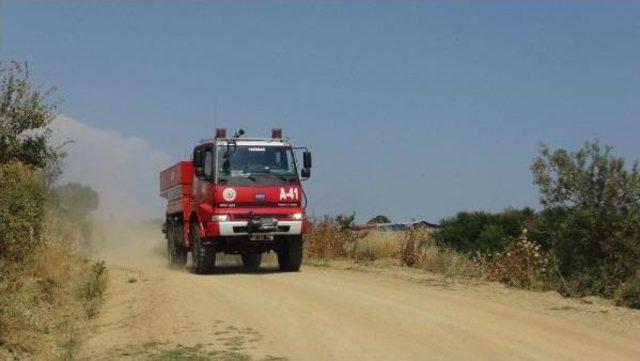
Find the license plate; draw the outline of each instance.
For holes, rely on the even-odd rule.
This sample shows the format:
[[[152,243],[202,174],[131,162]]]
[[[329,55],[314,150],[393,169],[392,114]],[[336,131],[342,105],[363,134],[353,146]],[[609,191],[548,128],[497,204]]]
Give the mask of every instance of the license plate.
[[[250,240],[255,241],[271,241],[274,239],[273,235],[259,234],[253,234],[250,236]]]

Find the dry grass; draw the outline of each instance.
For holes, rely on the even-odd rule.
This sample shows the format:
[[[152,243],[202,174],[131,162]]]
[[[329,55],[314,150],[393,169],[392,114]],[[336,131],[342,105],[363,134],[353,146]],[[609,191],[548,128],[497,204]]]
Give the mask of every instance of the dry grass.
[[[351,242],[345,244],[346,252],[347,256],[357,261],[372,261],[389,258],[398,259],[400,256],[402,245],[398,240],[398,235],[391,232],[384,232],[372,231],[354,238]]]
[[[473,257],[467,254],[459,252],[449,248],[437,246],[431,237],[424,238],[416,252],[416,262],[415,267],[426,271],[442,274],[445,280],[461,280],[484,279],[486,271],[486,264],[481,257]]]
[[[382,260],[391,260],[393,264],[398,264],[439,274],[446,280],[457,280],[484,279],[487,270],[486,261],[481,257],[475,257],[447,248],[438,246],[433,239],[433,232],[429,230],[415,230],[403,232],[382,232],[378,231],[360,232],[349,230],[339,230],[330,218],[326,217],[314,223],[306,237],[306,255],[310,262],[316,263],[320,261],[325,263],[332,259],[349,259],[359,263],[367,263]]]
[[[524,232],[519,241],[509,245],[500,253],[471,254],[458,251],[448,247],[444,247],[436,243],[433,230],[414,230],[403,232],[383,232],[377,231],[361,232],[350,230],[340,230],[330,217],[325,217],[311,226],[305,242],[307,261],[314,264],[326,265],[330,260],[345,259],[361,263],[367,263],[382,260],[389,260],[388,264],[401,265],[434,273],[442,276],[443,281],[458,281],[481,280],[497,281],[512,287],[531,289],[549,289],[558,279],[553,272],[554,266],[551,257],[537,245],[527,240]],[[634,283],[628,288],[637,287]]]
[[[20,263],[5,264],[0,275],[0,359],[67,360],[73,358],[80,329],[85,321],[97,312],[106,284],[106,275],[102,265],[92,264],[77,251],[72,243],[63,240],[61,234],[52,231],[51,223],[48,223],[43,236],[45,242]]]
[[[326,216],[320,219],[311,221],[309,225],[309,231],[306,237],[306,241],[305,250],[307,257],[319,260],[330,260],[330,259],[347,257],[347,248],[348,244],[356,241],[359,235],[353,231],[340,230],[333,218]]]

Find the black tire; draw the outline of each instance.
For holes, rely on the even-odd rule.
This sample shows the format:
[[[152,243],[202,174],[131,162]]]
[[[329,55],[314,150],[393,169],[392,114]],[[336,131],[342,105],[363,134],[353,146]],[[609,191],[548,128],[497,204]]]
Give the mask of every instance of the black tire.
[[[256,269],[260,267],[262,259],[262,254],[260,253],[243,253],[241,256],[243,264],[244,269]]]
[[[185,265],[187,261],[187,252],[184,248],[180,246],[175,244],[172,240],[168,240],[167,255],[169,267],[180,267]]]
[[[187,261],[187,250],[178,243],[177,240],[178,236],[176,232],[181,231],[174,226],[170,225],[166,231],[167,245],[167,258],[169,267],[175,267],[184,266]]]
[[[303,250],[301,238],[289,238],[283,243],[277,253],[278,258],[279,266],[282,271],[291,272],[295,272],[299,271],[302,261]]]
[[[206,242],[198,236],[198,228],[196,224],[191,227],[192,241],[192,249],[193,271],[198,274],[209,274],[213,272],[215,268],[215,264],[216,254],[213,242]]]

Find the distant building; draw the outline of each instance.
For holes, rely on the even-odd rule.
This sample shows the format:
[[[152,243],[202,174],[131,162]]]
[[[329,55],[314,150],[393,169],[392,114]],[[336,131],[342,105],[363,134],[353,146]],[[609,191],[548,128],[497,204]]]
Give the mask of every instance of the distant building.
[[[420,229],[438,229],[442,227],[438,224],[431,223],[423,220],[411,220],[413,221],[402,222],[380,223],[358,225],[355,229],[366,231],[371,230],[375,230],[385,232],[406,231]]]

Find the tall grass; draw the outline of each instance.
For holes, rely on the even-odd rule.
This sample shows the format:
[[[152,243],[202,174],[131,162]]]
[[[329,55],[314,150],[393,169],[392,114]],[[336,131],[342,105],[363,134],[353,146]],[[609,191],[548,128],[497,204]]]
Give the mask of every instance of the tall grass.
[[[80,331],[79,327],[87,319],[95,315],[101,302],[106,283],[106,272],[93,265],[67,243],[53,243],[36,251],[31,258],[20,265],[13,265],[14,269],[4,269],[0,279],[0,359],[16,359],[63,360],[72,358]]]
[[[461,280],[484,279],[487,266],[483,258],[460,252],[450,248],[437,245],[431,233],[426,236],[419,238],[420,242],[410,254],[415,260],[414,267],[427,271],[440,274],[447,280]],[[411,232],[406,238],[416,237],[415,232]]]
[[[84,257],[78,246],[80,230],[74,219],[62,217],[46,199],[47,190],[44,183],[42,172],[18,163],[0,165],[0,359],[66,360],[72,359],[79,332],[79,328],[87,318],[96,314],[106,283],[105,265],[100,263],[93,265]]]
[[[94,317],[97,313],[100,305],[102,301],[102,297],[107,287],[107,271],[104,261],[99,261],[94,263],[81,281],[78,286],[76,295],[82,303],[86,313],[89,318]]]
[[[438,274],[446,281],[490,280],[521,288],[547,288],[554,281],[552,260],[539,247],[525,238],[509,247],[502,253],[462,252],[438,243],[433,230],[419,229],[401,232],[381,232],[376,230],[365,232],[339,228],[329,216],[313,222],[307,235],[305,245],[306,255],[309,259],[326,261],[334,259],[346,259],[361,263],[365,263],[385,259],[391,260],[396,264]]]
[[[358,262],[366,263],[381,260],[391,260],[401,265],[441,274],[448,279],[461,279],[484,278],[485,268],[483,263],[473,257],[446,247],[441,247],[436,244],[431,230],[414,230],[403,232],[387,232],[375,231],[362,232],[351,230],[343,230],[337,227],[330,217],[325,217],[312,223],[310,230],[306,236],[305,248],[307,257],[313,260],[349,259]]]

